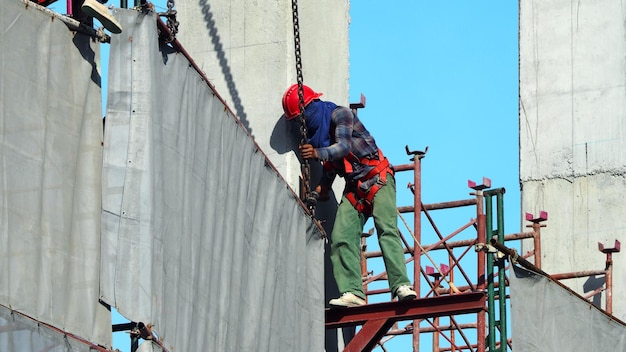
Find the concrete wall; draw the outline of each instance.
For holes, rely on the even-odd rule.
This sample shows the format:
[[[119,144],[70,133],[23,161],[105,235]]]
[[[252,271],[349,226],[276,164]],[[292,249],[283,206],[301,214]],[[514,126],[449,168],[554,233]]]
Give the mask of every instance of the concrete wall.
[[[598,242],[613,248],[616,238],[626,245],[626,151],[626,70],[625,60],[626,54],[624,5],[616,1],[597,0],[569,1],[562,0],[546,1],[520,0],[520,175],[522,186],[522,210],[536,214],[545,209],[549,215],[546,228],[542,230],[542,268],[549,273],[604,269],[606,256],[598,251]],[[626,317],[626,253],[613,254],[614,265],[613,314],[624,321]],[[604,276],[570,280],[563,282],[582,294],[589,293],[603,283]],[[601,297],[596,297],[593,303],[604,305],[606,296],[604,292]],[[532,249],[532,244],[526,241],[522,251]]]
[[[300,140],[296,123],[286,123],[282,118],[282,95],[289,85],[296,83],[295,57],[292,3],[288,0],[268,1],[247,0],[243,1],[216,1],[201,0],[192,2],[176,2],[180,25],[177,37],[215,86],[230,107],[249,130],[261,148],[297,192],[299,187],[300,164],[292,150]],[[349,12],[349,1],[324,0],[313,2],[300,1],[298,9],[304,83],[325,94],[323,98],[344,105],[348,104],[349,49],[348,44]]]

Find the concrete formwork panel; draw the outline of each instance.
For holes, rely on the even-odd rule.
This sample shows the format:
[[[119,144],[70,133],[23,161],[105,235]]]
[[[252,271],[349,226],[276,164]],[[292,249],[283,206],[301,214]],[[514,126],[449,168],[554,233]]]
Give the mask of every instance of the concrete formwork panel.
[[[521,0],[520,6],[520,175],[522,186],[522,210],[533,213],[544,210],[549,212],[548,227],[542,231],[542,267],[548,274],[603,269],[606,256],[597,250],[599,241],[611,248],[616,238],[623,241],[626,225],[624,194],[626,190],[626,125],[624,121],[626,102],[625,88],[626,74],[624,59],[626,52],[623,4],[612,1],[531,1]],[[626,315],[626,304],[621,303],[626,297],[626,253],[613,254],[614,265],[613,313],[622,320]],[[582,294],[590,292],[603,282],[603,277],[593,277],[566,283]],[[594,299],[594,303],[604,305],[604,293],[602,297]],[[525,242],[522,251],[531,250],[531,243]]]
[[[252,134],[255,140],[277,168],[295,190],[299,189],[300,164],[293,150],[300,141],[296,124],[288,123],[282,119],[281,96],[290,84],[296,83],[296,77],[292,2],[287,0],[273,1],[210,1],[202,0],[198,2],[177,2],[178,18],[180,24],[178,38],[214,85],[222,97]],[[323,99],[328,99],[342,105],[348,105],[348,92],[349,52],[348,41],[349,19],[349,1],[336,1],[325,0],[316,2],[300,2],[298,9],[299,26],[304,83],[324,93]]]

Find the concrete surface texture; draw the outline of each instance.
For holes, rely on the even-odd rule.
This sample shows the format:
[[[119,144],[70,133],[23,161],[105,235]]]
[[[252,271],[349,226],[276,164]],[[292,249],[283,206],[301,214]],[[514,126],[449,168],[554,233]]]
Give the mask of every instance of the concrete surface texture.
[[[623,3],[608,1],[542,1],[520,0],[520,174],[522,189],[522,211],[538,214],[542,210],[549,212],[547,227],[542,230],[542,269],[550,274],[604,269],[606,256],[598,250],[598,242],[613,248],[616,238],[626,245],[626,204],[624,196],[626,188],[626,125],[625,64],[626,47]],[[617,253],[612,255],[614,263],[613,292],[613,314],[624,321],[626,314],[626,253]],[[566,280],[565,283],[583,296],[603,284],[604,276]],[[605,308],[606,291],[592,300]],[[532,249],[532,243],[524,242],[522,252]]]
[[[258,144],[297,193],[299,188],[300,164],[293,150],[300,141],[298,126],[281,118],[282,110],[281,100],[284,92],[291,84],[296,83],[296,76],[292,1],[287,0],[271,1],[214,1],[200,0],[196,2],[178,2],[176,6],[180,23],[178,39],[202,69],[229,106],[248,129]],[[322,98],[344,105],[348,104],[349,49],[348,44],[349,14],[349,1],[324,0],[313,2],[298,2],[298,14],[304,83],[325,94]]]

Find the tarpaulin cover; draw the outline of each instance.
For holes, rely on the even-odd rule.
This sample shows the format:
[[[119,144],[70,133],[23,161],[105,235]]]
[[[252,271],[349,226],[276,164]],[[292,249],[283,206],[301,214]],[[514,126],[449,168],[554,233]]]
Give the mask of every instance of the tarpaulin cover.
[[[158,42],[155,14],[144,15],[132,10],[121,10],[115,14],[124,27],[124,33],[111,39],[109,89],[104,145],[102,298],[131,320],[153,323],[165,346],[175,351],[322,351],[324,347],[323,241],[319,230],[310,219],[292,191],[269,163],[247,132],[183,55]]]
[[[95,59],[99,52],[99,45],[86,36],[70,32],[65,24],[33,6],[17,0],[1,0],[0,8],[0,304],[98,344],[111,345],[111,314],[99,303],[102,137],[102,111],[100,81]],[[11,338],[24,339],[21,351],[30,351],[28,343],[31,336],[15,332]]]
[[[626,351],[626,326],[620,321],[612,318],[587,301],[548,278],[519,267],[513,266],[514,270],[510,278],[511,313],[513,352],[561,351],[583,351],[587,352]]]
[[[102,351],[104,349],[94,345],[85,340],[75,336],[69,335],[52,327],[43,324],[8,308],[0,304],[0,351],[5,352],[24,352],[43,351],[66,352],[79,352]],[[154,350],[154,352],[160,352],[159,348]]]

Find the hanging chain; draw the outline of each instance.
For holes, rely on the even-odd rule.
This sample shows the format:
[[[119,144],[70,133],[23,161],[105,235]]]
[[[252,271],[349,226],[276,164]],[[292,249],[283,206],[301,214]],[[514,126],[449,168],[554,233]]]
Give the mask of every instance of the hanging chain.
[[[167,23],[168,27],[172,33],[172,38],[175,38],[178,31],[179,22],[176,20],[177,11],[173,9],[175,5],[174,0],[168,0],[167,3],[168,10],[167,13],[168,14],[167,19]]]
[[[292,6],[293,22],[296,68],[298,89],[299,107],[299,115],[298,117],[300,124],[301,139],[300,144],[307,144],[307,130],[304,113],[304,95],[303,80],[300,38],[297,0],[292,0]],[[303,159],[301,166],[302,179],[301,198],[305,201],[312,216],[315,214],[316,199],[311,191],[310,178],[310,165],[308,159]]]
[[[170,32],[170,36],[164,40],[167,43],[173,42],[176,38],[178,30],[179,23],[176,18],[177,12],[174,8],[175,4],[174,0],[167,0],[167,12],[158,13],[159,16],[162,16],[167,18],[166,24]]]

